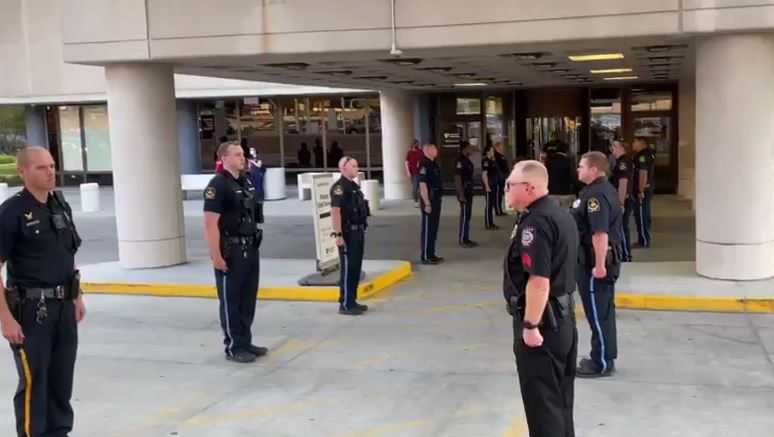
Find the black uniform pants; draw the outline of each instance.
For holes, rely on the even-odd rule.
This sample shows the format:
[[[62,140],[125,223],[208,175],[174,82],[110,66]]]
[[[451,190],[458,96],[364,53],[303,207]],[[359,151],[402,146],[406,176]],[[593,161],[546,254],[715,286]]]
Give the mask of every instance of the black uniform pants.
[[[626,197],[622,219],[622,230],[623,240],[621,244],[621,251],[624,261],[632,261],[630,230],[630,221],[634,207],[635,201],[630,197]]]
[[[73,380],[78,341],[78,336],[74,305],[71,300],[46,300],[47,316],[39,325],[36,320],[38,301],[25,300],[23,304],[21,325],[25,338],[23,345],[13,345],[12,348],[19,377],[19,383],[14,399],[17,433],[18,437],[66,437],[73,427],[74,415],[70,402],[73,388]]]
[[[472,190],[466,190],[464,194],[464,202],[460,202],[460,220],[458,238],[460,244],[470,241],[470,224],[472,215],[473,195]]]
[[[495,184],[496,190],[496,194],[495,211],[497,215],[503,215],[504,213],[503,209],[504,201],[504,194],[505,180],[500,178]]]
[[[539,347],[533,348],[523,343],[521,317],[514,317],[513,325],[514,333],[514,350],[522,397],[530,437],[574,437],[573,407],[574,403],[574,385],[576,366],[578,337],[575,322],[574,309],[567,317],[558,320],[558,330],[539,328],[545,342]]]
[[[605,371],[613,360],[617,359],[617,342],[615,296],[615,280],[609,278],[603,279],[594,278],[590,269],[578,265],[578,285],[585,313],[592,333],[590,357],[598,367],[599,371]]]
[[[257,301],[260,268],[258,248],[253,245],[235,245],[225,251],[227,269],[226,273],[215,269],[216,283],[220,307],[220,320],[224,335],[225,354],[232,355],[237,352],[246,350],[252,341],[251,329],[254,318]]]
[[[361,229],[355,230],[343,231],[343,238],[346,245],[339,247],[340,263],[340,278],[339,282],[340,294],[339,300],[340,306],[346,309],[352,309],[357,302],[358,288],[362,267],[363,256],[364,254],[365,231]]]
[[[639,197],[635,198],[634,209],[635,221],[637,228],[639,242],[642,247],[649,247],[651,243],[651,207],[652,193],[646,192],[643,199],[639,199]]]
[[[421,217],[422,221],[421,226],[421,261],[427,261],[436,257],[436,246],[442,203],[441,191],[435,191],[430,193],[431,211],[429,215],[425,210],[423,201],[421,206],[422,212]]]
[[[496,189],[493,185],[490,192],[485,192],[485,209],[484,214],[485,224],[485,228],[488,229],[492,228],[495,225],[494,221],[495,211],[495,207],[497,200],[497,194]]]

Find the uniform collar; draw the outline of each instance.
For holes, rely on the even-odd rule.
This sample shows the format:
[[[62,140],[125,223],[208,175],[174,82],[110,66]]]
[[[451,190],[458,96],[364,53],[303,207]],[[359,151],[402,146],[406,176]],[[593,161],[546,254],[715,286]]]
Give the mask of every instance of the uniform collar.
[[[587,185],[590,186],[602,183],[605,181],[607,181],[607,176],[600,176],[589,184]]]
[[[47,203],[42,203],[26,188],[24,188],[19,194],[24,200],[30,204],[41,207],[47,206]],[[50,192],[47,197],[47,201],[52,196]]]
[[[539,198],[534,201],[526,208],[524,212],[528,213],[532,211],[537,210],[550,203],[549,197],[550,196],[546,195],[544,196]]]

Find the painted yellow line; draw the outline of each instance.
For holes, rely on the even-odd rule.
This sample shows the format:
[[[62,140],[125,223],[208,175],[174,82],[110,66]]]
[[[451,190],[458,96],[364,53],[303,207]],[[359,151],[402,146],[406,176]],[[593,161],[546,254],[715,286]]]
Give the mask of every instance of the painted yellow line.
[[[617,308],[636,309],[659,310],[692,311],[717,312],[742,312],[765,313],[774,313],[774,298],[750,298],[701,296],[659,295],[640,293],[616,292],[616,304]]]
[[[527,436],[528,428],[525,417],[521,416],[516,416],[503,435],[503,437],[523,437]]]
[[[110,294],[139,295],[171,297],[217,298],[217,292],[214,285],[171,283],[138,283],[84,282],[82,286],[85,292],[93,294]],[[259,289],[259,298],[267,300],[324,301],[337,302],[339,298],[339,292],[338,287],[324,286],[289,286],[287,287],[264,287]],[[411,262],[401,261],[396,267],[361,284],[358,289],[358,298],[363,299],[368,299],[376,295],[393,285],[412,276]]]

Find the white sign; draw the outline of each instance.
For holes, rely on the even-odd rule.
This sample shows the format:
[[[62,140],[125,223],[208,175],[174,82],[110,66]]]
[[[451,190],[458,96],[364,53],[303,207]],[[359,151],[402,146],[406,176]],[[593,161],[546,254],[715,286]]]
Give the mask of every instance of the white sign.
[[[312,197],[313,203],[315,240],[316,250],[317,270],[323,272],[329,272],[337,269],[339,264],[339,255],[335,237],[330,236],[334,231],[333,227],[330,191],[333,181],[331,174],[318,174],[312,176]]]

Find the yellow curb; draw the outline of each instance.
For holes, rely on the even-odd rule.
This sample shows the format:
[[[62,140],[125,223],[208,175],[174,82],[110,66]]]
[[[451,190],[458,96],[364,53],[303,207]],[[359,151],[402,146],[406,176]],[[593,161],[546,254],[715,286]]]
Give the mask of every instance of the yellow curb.
[[[774,298],[756,298],[693,296],[643,294],[627,292],[616,292],[616,304],[617,308],[634,309],[659,310],[690,311],[715,312],[727,312],[774,313]]]
[[[82,287],[85,292],[91,294],[114,294],[171,297],[217,298],[216,286],[197,284],[159,283],[119,283],[97,282],[83,282]],[[323,286],[289,286],[287,287],[268,287],[259,289],[258,298],[268,300],[319,301],[328,301],[337,302],[339,298],[339,287]],[[361,284],[358,288],[358,298],[363,300],[373,297],[398,282],[412,276],[412,267],[410,262],[402,261],[395,268]]]

